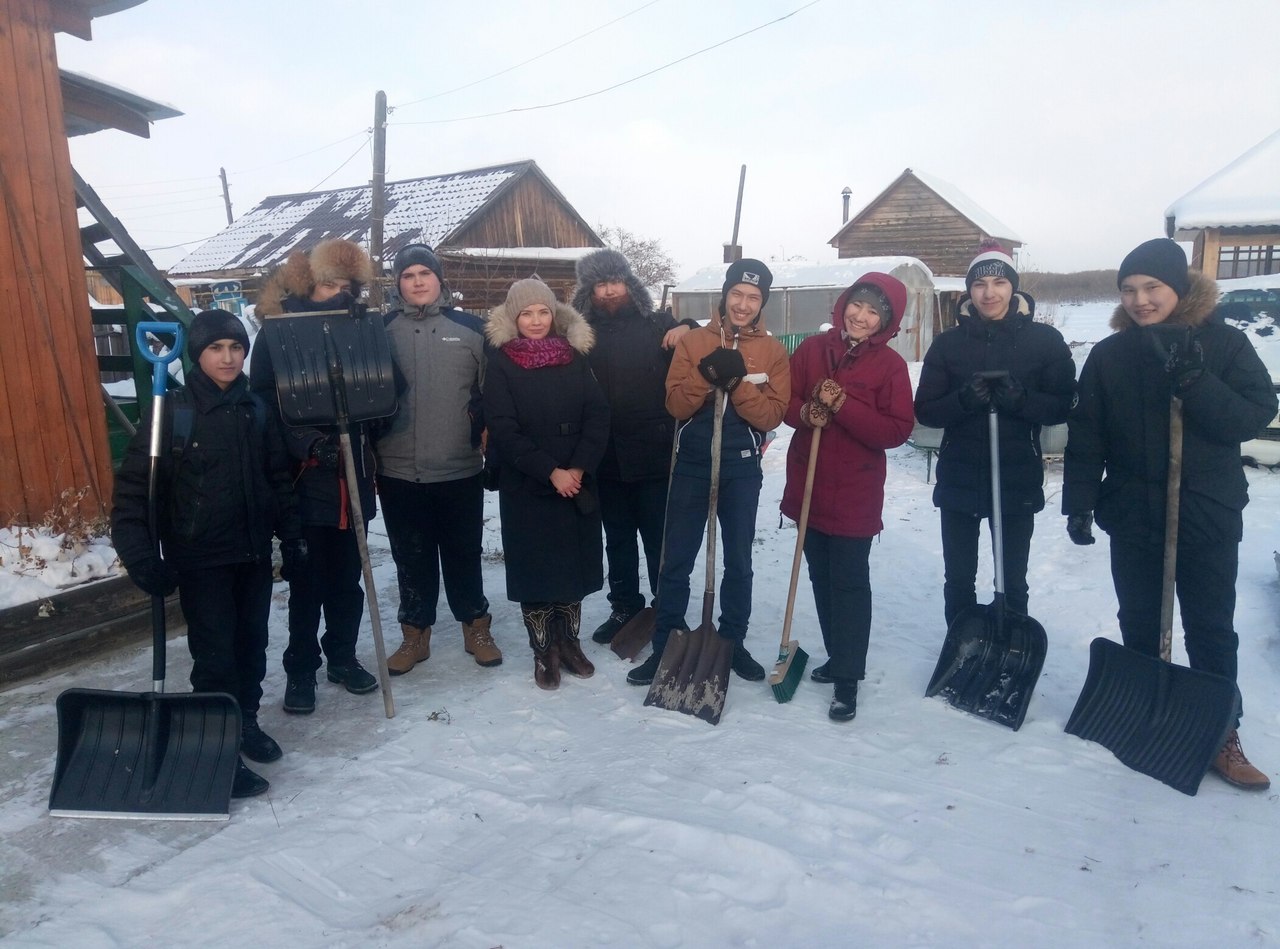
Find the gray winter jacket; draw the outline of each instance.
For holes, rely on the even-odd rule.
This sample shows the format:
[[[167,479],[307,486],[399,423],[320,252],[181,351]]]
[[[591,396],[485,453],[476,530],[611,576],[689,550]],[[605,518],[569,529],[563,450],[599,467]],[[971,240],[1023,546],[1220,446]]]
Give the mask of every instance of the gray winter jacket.
[[[477,476],[484,466],[479,437],[484,426],[480,401],[485,367],[485,347],[482,318],[448,306],[433,313],[434,308],[407,307],[389,316],[386,326],[396,370],[399,376],[398,409],[386,432],[376,444],[380,475],[416,483],[439,483]]]

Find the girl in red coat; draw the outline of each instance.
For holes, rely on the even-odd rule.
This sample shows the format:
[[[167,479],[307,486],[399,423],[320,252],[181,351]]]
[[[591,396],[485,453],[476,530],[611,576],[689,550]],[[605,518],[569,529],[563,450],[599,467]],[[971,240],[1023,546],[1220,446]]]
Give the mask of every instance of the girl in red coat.
[[[828,661],[811,671],[813,681],[835,684],[829,717],[845,722],[856,715],[857,682],[864,677],[872,613],[868,558],[872,539],[881,531],[886,469],[885,450],[904,444],[914,425],[911,385],[905,360],[887,345],[899,328],[906,306],[906,287],[887,274],[871,272],[862,276],[835,303],[830,331],[804,340],[791,358],[791,397],[784,421],[796,429],[787,456],[787,481],[780,510],[791,519],[799,518],[813,430],[825,429],[819,447],[804,549]]]

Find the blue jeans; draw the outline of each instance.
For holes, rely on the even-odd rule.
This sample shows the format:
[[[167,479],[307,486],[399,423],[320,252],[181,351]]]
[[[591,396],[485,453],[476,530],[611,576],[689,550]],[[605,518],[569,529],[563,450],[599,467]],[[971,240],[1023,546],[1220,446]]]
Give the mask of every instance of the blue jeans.
[[[710,482],[705,478],[682,475],[678,468],[672,480],[668,501],[665,561],[660,575],[653,647],[655,653],[661,653],[673,628],[688,628],[685,617],[690,595],[690,579],[703,539],[707,523]],[[718,631],[722,637],[740,642],[744,640],[750,619],[753,577],[752,548],[762,475],[757,469],[751,475],[720,481],[717,514],[719,529],[717,545],[723,559],[724,571],[719,590],[720,613]]]

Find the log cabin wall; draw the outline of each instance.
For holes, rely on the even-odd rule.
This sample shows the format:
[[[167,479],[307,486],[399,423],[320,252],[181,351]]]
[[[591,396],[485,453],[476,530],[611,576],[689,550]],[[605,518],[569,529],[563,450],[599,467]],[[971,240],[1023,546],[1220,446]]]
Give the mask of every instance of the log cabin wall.
[[[567,210],[563,201],[535,174],[525,174],[513,185],[499,195],[490,208],[481,210],[472,221],[448,238],[448,247],[602,247],[600,240],[578,217]]]
[[[37,522],[57,506],[64,491],[85,491],[80,513],[92,518],[108,511],[111,487],[111,463],[87,295],[55,47],[56,20],[51,0],[0,0],[0,129],[0,239],[0,525]]]
[[[868,209],[841,235],[837,250],[840,258],[902,255],[916,257],[925,263],[935,275],[964,275],[984,235],[981,230],[914,177],[907,175]]]

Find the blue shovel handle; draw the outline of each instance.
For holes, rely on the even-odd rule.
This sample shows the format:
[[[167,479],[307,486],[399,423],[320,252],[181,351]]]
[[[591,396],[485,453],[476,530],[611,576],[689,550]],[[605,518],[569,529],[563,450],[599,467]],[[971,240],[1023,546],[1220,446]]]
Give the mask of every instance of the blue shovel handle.
[[[185,329],[181,323],[173,322],[141,322],[136,326],[135,339],[137,349],[147,361],[153,364],[153,378],[152,383],[153,397],[164,395],[168,376],[167,365],[180,356],[184,346],[185,336]],[[146,339],[148,333],[156,335],[172,335],[175,341],[166,354],[154,354]]]

